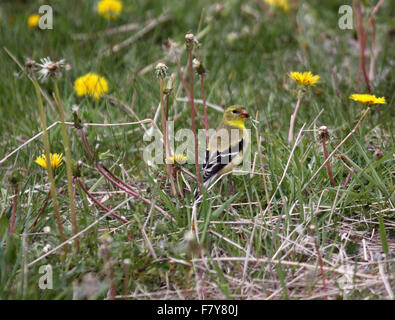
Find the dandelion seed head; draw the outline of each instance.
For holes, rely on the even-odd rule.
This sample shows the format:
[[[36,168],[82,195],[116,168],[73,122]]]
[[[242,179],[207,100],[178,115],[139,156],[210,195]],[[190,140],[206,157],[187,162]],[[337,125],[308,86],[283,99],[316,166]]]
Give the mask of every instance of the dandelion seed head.
[[[49,77],[59,78],[61,75],[61,71],[65,66],[65,59],[62,59],[56,62],[51,61],[51,60],[48,56],[47,58],[43,58],[39,60],[42,62],[37,65],[41,68],[38,72],[39,74],[39,79],[42,81],[47,81]]]
[[[182,53],[182,49],[180,45],[180,44],[169,39],[164,41],[164,49],[166,57],[166,59],[173,63],[175,63],[179,60]]]

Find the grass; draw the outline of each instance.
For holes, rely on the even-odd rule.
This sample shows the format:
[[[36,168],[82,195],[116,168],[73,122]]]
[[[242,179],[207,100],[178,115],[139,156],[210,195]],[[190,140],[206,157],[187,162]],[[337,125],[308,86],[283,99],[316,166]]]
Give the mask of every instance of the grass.
[[[27,29],[27,16],[38,11],[39,2],[5,1],[0,6],[0,36],[3,45],[22,63],[28,57],[37,60],[49,56],[56,61],[64,57],[71,68],[64,72],[58,83],[66,121],[73,122],[72,105],[79,104],[79,116],[84,123],[123,123],[154,118],[160,99],[160,90],[154,69],[156,62],[165,60],[170,73],[177,72],[177,65],[164,58],[163,42],[169,38],[183,45],[185,32],[202,33],[196,55],[208,71],[204,78],[206,102],[221,106],[243,104],[254,118],[258,114],[257,135],[251,123],[252,174],[228,176],[210,189],[196,208],[191,207],[192,192],[184,192],[182,197],[172,196],[165,165],[153,167],[143,161],[144,133],[151,123],[122,126],[89,126],[84,131],[89,145],[102,163],[152,203],[148,204],[115,187],[96,170],[85,149],[77,130],[67,126],[73,162],[80,162],[81,181],[106,207],[129,220],[126,224],[95,205],[76,183],[75,205],[81,251],[65,253],[64,247],[43,256],[61,244],[51,199],[32,231],[28,230],[47,198],[49,187],[46,171],[33,162],[44,150],[42,137],[36,139],[0,164],[0,299],[124,299],[386,299],[393,298],[395,234],[394,181],[395,176],[394,91],[393,63],[395,56],[393,13],[395,4],[386,0],[376,15],[376,59],[371,91],[378,96],[386,96],[387,104],[371,110],[358,128],[330,160],[336,186],[332,187],[325,167],[312,178],[325,160],[317,129],[325,124],[330,134],[327,145],[329,155],[355,127],[366,108],[348,99],[349,94],[367,92],[362,76],[357,89],[359,53],[355,30],[338,29],[338,9],[345,1],[294,1],[289,13],[269,7],[262,1],[224,1],[222,10],[208,1],[124,1],[123,12],[117,20],[106,21],[94,11],[94,1],[81,1],[71,5],[65,1],[50,1],[54,14],[54,30]],[[6,52],[0,49],[0,160],[41,130],[38,105],[32,84]],[[310,71],[321,76],[319,84],[308,91],[301,104],[295,124],[294,137],[300,136],[297,147],[287,142],[290,117],[296,102],[296,86],[288,76],[291,71]],[[73,80],[88,72],[96,72],[107,78],[110,88],[109,94],[98,100],[77,97],[73,89]],[[191,128],[189,104],[176,99],[186,97],[177,74],[176,88],[170,98],[169,121],[176,115],[175,128]],[[73,236],[67,188],[66,165],[56,170],[57,196],[67,239]],[[40,86],[49,99],[44,99],[48,125],[59,120],[50,80]],[[60,123],[49,131],[51,152],[64,153]],[[14,236],[8,236],[15,191],[12,174],[20,172]],[[39,267],[52,265],[53,289],[40,289],[39,280],[46,273]],[[222,113],[208,106],[208,128],[216,128]],[[139,32],[132,43],[109,55],[105,54],[109,49]],[[131,23],[136,24],[135,30],[108,35],[108,30]],[[200,114],[196,119],[197,129],[204,129],[202,104],[195,104]],[[145,30],[148,21],[164,14],[169,18]],[[201,99],[199,77],[195,74],[195,99]],[[193,191],[197,181],[182,172]],[[376,1],[366,1],[366,18]],[[180,65],[186,69],[188,56],[184,51]],[[182,166],[195,174],[193,162]],[[153,203],[167,212],[170,218],[154,208]],[[320,251],[323,274],[320,269],[316,245]],[[188,186],[180,179],[181,187]]]

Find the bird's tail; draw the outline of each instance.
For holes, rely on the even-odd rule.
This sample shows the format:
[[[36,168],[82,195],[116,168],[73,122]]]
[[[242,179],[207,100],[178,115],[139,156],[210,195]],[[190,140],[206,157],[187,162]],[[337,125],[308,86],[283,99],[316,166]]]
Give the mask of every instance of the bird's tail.
[[[208,189],[207,188],[216,177],[216,175],[214,175],[208,179],[205,182],[204,180],[203,187],[204,189]],[[200,191],[199,193],[199,190],[198,185],[194,190],[194,199],[196,200],[200,197],[201,193]]]

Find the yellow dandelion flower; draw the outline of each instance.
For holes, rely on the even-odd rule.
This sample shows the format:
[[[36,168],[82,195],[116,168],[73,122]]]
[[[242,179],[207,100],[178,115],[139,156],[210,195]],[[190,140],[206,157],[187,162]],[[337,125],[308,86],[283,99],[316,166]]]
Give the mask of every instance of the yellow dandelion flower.
[[[62,165],[62,158],[63,154],[53,153],[55,154],[50,153],[50,157],[51,165],[52,169],[55,169]],[[46,169],[47,169],[46,157],[45,154],[42,154],[42,156],[38,157],[37,158],[35,161],[37,164]]]
[[[288,12],[290,9],[289,1],[287,0],[264,0],[264,2],[274,7],[276,7],[280,8],[286,12]]]
[[[186,162],[188,158],[187,157],[187,156],[180,154],[176,154],[173,156],[171,156],[168,158],[169,162],[182,164]]]
[[[313,86],[317,83],[320,78],[320,76],[318,75],[314,75],[310,72],[302,72],[304,73],[298,72],[291,72],[289,75],[291,79],[292,79],[300,85],[309,86]]]
[[[97,101],[103,94],[108,92],[108,85],[107,80],[103,77],[93,73],[89,73],[76,79],[74,83],[74,88],[78,96],[82,96],[87,95],[93,97]]]
[[[37,27],[38,24],[41,17],[39,14],[33,14],[28,17],[27,22],[29,28],[33,28]]]
[[[123,5],[122,1],[116,0],[102,0],[98,2],[97,9],[98,13],[102,16],[107,19],[114,19],[118,17],[122,11],[123,7]]]
[[[368,104],[368,105],[381,104],[386,104],[386,102],[385,97],[379,97],[379,98],[374,95],[368,94],[351,94],[349,98],[355,101],[365,105]]]

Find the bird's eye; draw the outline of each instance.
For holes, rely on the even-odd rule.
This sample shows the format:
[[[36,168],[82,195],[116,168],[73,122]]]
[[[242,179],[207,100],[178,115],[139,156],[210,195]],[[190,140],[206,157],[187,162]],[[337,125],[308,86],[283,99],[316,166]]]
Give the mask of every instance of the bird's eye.
[[[237,114],[239,112],[236,110],[231,111],[235,114]]]

